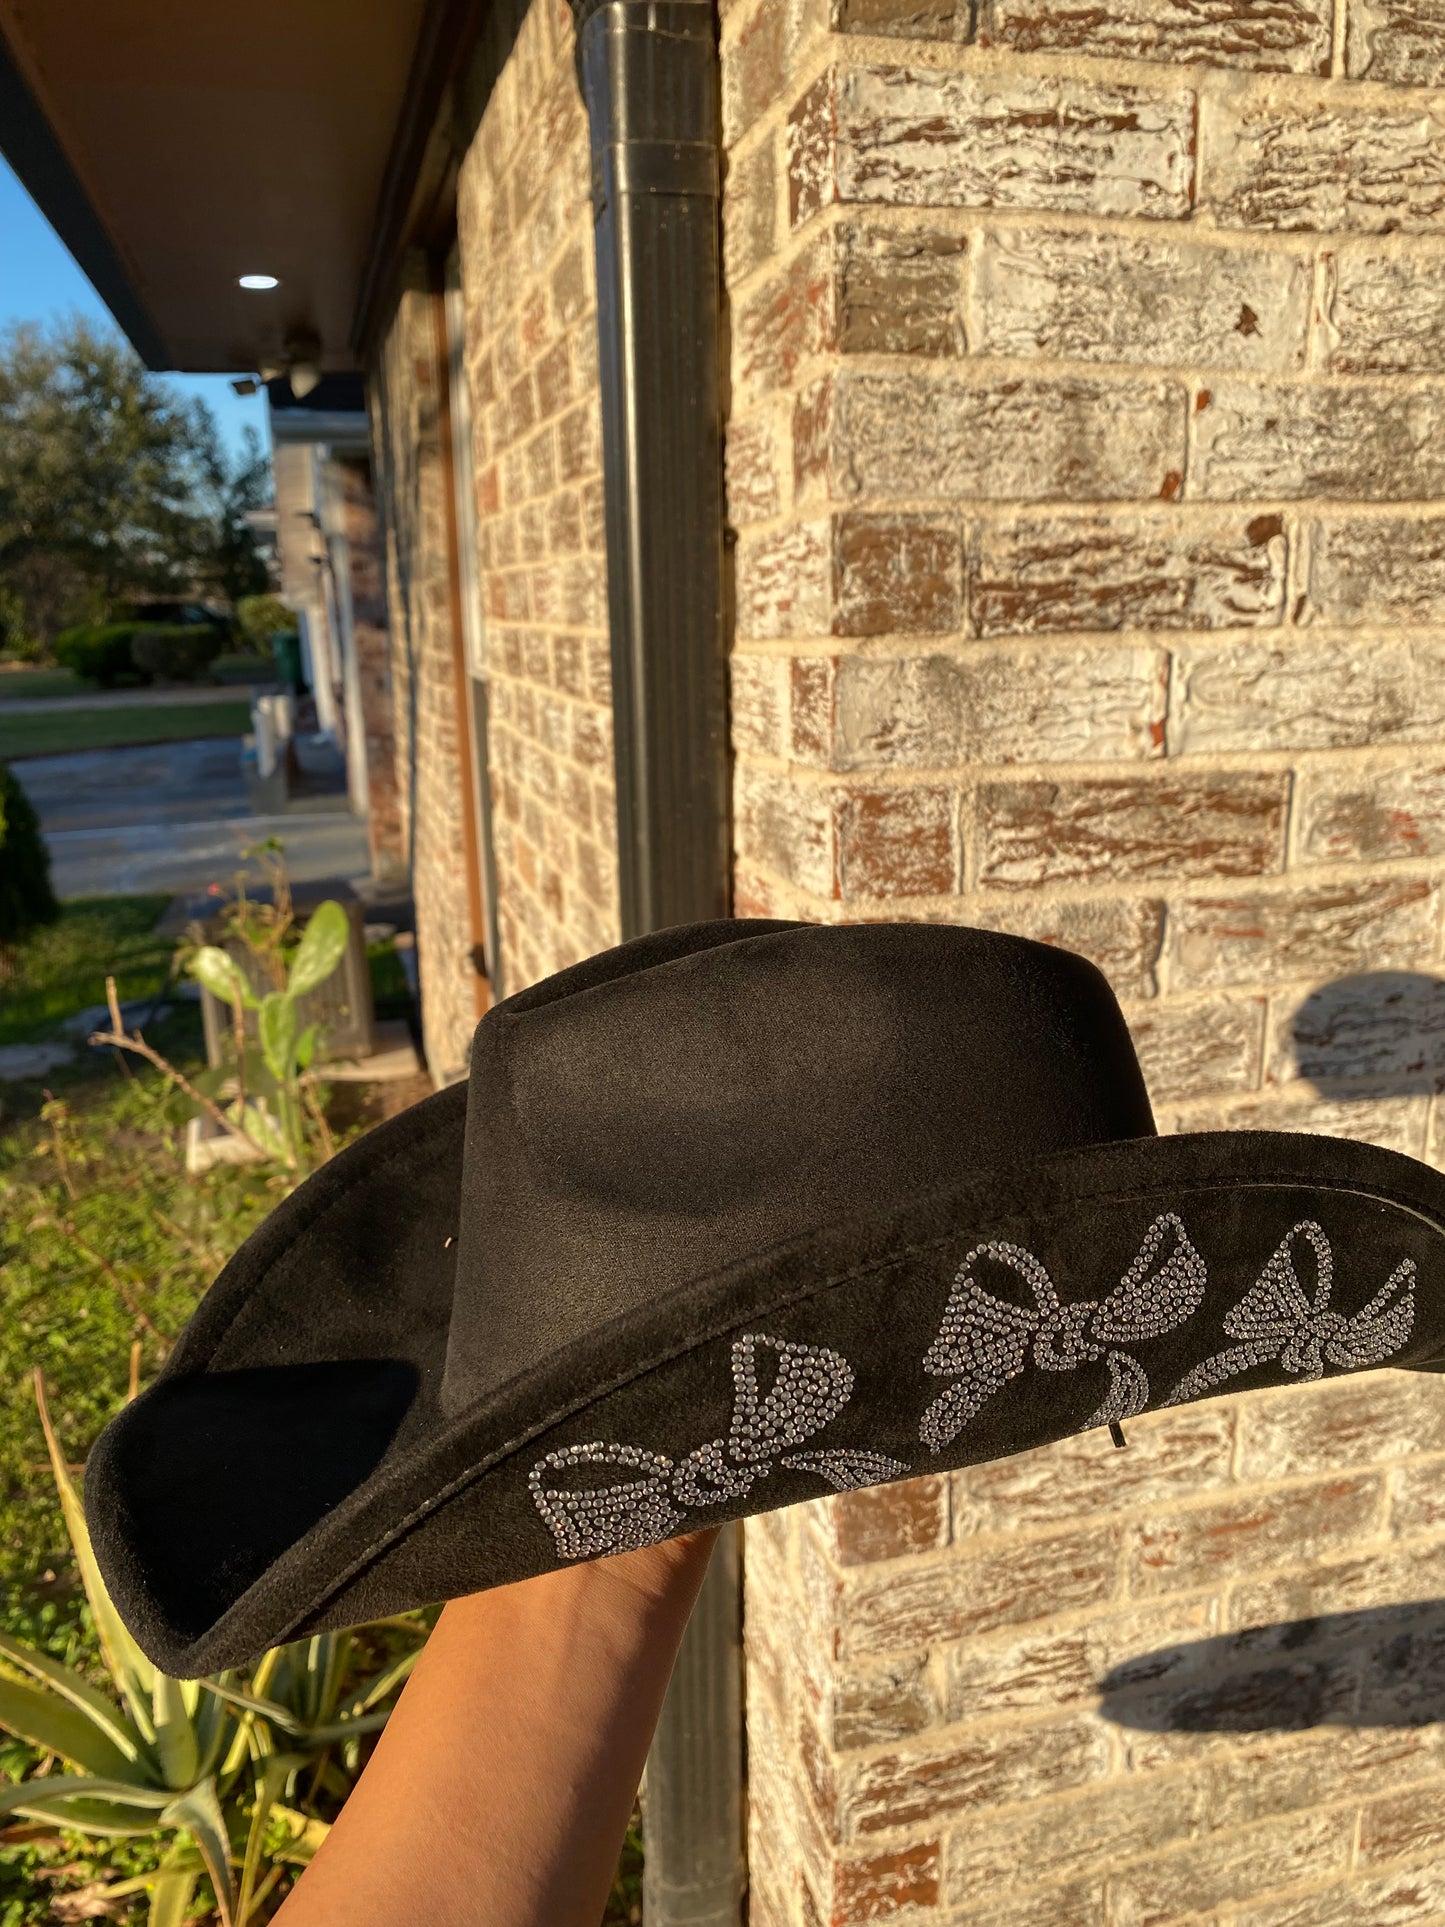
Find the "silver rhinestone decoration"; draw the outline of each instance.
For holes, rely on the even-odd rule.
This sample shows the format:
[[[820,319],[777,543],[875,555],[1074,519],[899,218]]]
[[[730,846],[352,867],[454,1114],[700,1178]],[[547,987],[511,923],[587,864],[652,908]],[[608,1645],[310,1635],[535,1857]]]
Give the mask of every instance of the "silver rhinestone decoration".
[[[746,1493],[757,1479],[767,1476],[783,1447],[807,1441],[837,1416],[852,1394],[855,1376],[847,1360],[835,1351],[754,1333],[736,1340],[731,1350],[734,1406],[728,1438],[708,1441],[679,1462],[630,1446],[600,1443],[571,1447],[548,1455],[534,1466],[529,1482],[533,1500],[552,1533],[561,1559],[591,1558],[629,1550],[667,1538],[683,1528],[684,1508],[714,1508]],[[814,1473],[842,1492],[904,1474],[909,1468],[881,1454],[837,1449],[785,1457],[781,1462]],[[642,1476],[602,1488],[559,1486],[547,1476],[576,1465],[621,1464]]]
[[[552,1532],[560,1559],[581,1560],[637,1549],[665,1540],[680,1529],[683,1517],[668,1501],[668,1481],[673,1469],[670,1459],[628,1445],[594,1442],[551,1452],[534,1466],[528,1483],[534,1502]],[[619,1465],[641,1475],[605,1486],[567,1488],[547,1485],[547,1474],[582,1465]]]
[[[1415,1261],[1403,1259],[1369,1303],[1351,1319],[1331,1309],[1335,1267],[1330,1241],[1318,1222],[1305,1220],[1292,1227],[1264,1267],[1258,1280],[1222,1321],[1227,1335],[1241,1342],[1202,1362],[1180,1380],[1165,1402],[1174,1405],[1204,1396],[1233,1376],[1275,1359],[1285,1371],[1309,1381],[1322,1377],[1329,1362],[1350,1370],[1380,1365],[1407,1343],[1415,1321]],[[1306,1293],[1294,1260],[1301,1241],[1313,1251],[1316,1279],[1313,1298]]]
[[[681,1504],[692,1507],[714,1506],[746,1493],[757,1477],[766,1475],[766,1467],[740,1467],[730,1464],[725,1456],[725,1441],[718,1439],[698,1448],[676,1466],[672,1483],[674,1497]]]
[[[923,1363],[926,1372],[958,1381],[928,1407],[920,1423],[920,1439],[933,1453],[942,1450],[1008,1380],[1020,1376],[1029,1354],[1040,1369],[1065,1373],[1104,1359],[1110,1371],[1110,1392],[1085,1427],[1116,1422],[1145,1409],[1150,1395],[1144,1368],[1116,1344],[1158,1336],[1185,1322],[1197,1308],[1207,1285],[1207,1272],[1180,1219],[1172,1212],[1155,1218],[1118,1287],[1107,1299],[1063,1305],[1044,1265],[1023,1247],[996,1241],[977,1247],[963,1260],[939,1332]],[[1037,1310],[1018,1307],[984,1292],[972,1272],[983,1257],[1006,1266],[1023,1278],[1033,1293]]]
[[[826,1449],[785,1456],[782,1462],[786,1467],[813,1473],[823,1478],[839,1492],[853,1491],[905,1476],[910,1469],[908,1465],[876,1452],[844,1449]]]
[[[828,1349],[751,1334],[736,1341],[731,1355],[736,1398],[728,1442],[730,1454],[746,1465],[774,1456],[782,1446],[804,1442],[831,1421],[851,1397],[854,1381],[853,1369],[841,1355]],[[765,1395],[760,1389],[759,1367],[771,1353],[775,1359],[775,1376]]]

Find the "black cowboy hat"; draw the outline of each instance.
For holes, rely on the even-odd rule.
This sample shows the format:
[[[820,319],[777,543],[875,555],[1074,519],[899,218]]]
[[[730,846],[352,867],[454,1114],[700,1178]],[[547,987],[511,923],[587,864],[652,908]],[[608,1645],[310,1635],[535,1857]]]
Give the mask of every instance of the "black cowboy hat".
[[[283,1203],[226,1267],[153,1385],[104,1431],[89,1461],[85,1504],[102,1570],[122,1614],[152,1658],[182,1677],[247,1661],[270,1644],[512,1580],[822,1494],[995,1457],[1185,1399],[1384,1364],[1432,1368],[1445,1347],[1445,1178],[1415,1160],[1368,1145],[1303,1135],[1224,1133],[1158,1138],[1125,1022],[1101,974],[1078,956],[1007,936],[957,928],[718,922],[650,936],[594,958],[499,1004],[478,1027],[468,1086],[443,1091],[342,1152]]]

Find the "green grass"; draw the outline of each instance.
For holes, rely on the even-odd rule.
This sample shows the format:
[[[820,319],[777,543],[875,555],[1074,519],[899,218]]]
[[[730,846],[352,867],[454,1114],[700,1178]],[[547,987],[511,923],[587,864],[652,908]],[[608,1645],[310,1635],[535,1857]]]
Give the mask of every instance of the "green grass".
[[[170,706],[99,708],[84,707],[8,717],[0,704],[0,760],[14,761],[23,757],[215,736],[241,736],[250,726],[250,710],[247,701],[223,698],[210,703]]]
[[[35,667],[0,671],[0,705],[8,700],[29,699],[50,699],[87,693],[92,686],[79,680],[69,670]]]
[[[81,1009],[104,1002],[106,974],[115,974],[122,1002],[155,996],[167,981],[174,941],[156,936],[153,928],[170,900],[165,894],[72,899],[63,905],[59,922],[36,931],[15,948],[13,976],[0,984],[0,1046],[43,1039],[53,1034],[59,1022]]]

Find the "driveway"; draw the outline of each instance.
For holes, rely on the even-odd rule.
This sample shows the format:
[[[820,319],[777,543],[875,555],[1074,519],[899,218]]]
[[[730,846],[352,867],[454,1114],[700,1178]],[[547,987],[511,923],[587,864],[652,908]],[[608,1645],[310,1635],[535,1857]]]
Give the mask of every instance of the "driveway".
[[[283,841],[290,875],[298,882],[364,874],[371,868],[365,824],[347,811],[345,793],[307,795],[282,815],[255,816],[251,812],[241,768],[241,745],[237,738],[211,738],[164,744],[21,759],[11,765],[37,810],[51,854],[53,886],[61,897],[202,889],[212,882],[228,883],[237,866],[240,847],[274,835]]]

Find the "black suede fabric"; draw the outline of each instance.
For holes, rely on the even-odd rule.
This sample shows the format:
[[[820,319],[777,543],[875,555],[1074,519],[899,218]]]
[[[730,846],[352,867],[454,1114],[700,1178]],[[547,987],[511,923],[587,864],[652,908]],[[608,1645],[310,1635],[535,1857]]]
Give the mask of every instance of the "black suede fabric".
[[[1243,1132],[1157,1140],[1126,1028],[1102,977],[1080,959],[1014,938],[930,926],[813,927],[727,923],[665,934],[596,958],[498,1007],[479,1027],[470,1080],[374,1132],[300,1188],[226,1267],[156,1384],[102,1434],[86,1476],[87,1514],[108,1585],[145,1650],[182,1676],[242,1662],[276,1641],[523,1577],[566,1562],[839,1489],[1004,1455],[1162,1403],[1379,1363],[1436,1368],[1445,1351],[1445,1178],[1413,1160],[1357,1143]]]

